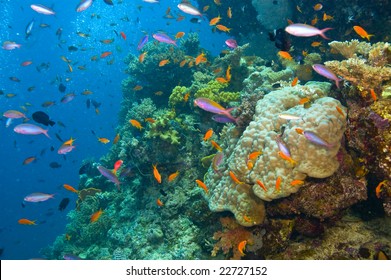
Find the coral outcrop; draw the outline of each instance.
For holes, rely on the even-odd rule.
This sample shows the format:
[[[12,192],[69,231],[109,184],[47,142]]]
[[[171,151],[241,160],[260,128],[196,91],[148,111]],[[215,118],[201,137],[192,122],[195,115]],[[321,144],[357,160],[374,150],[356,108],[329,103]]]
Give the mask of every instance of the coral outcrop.
[[[265,216],[263,205],[263,201],[268,201],[287,196],[298,191],[300,184],[291,183],[298,180],[303,181],[307,176],[317,178],[325,178],[332,175],[339,167],[337,155],[342,137],[346,127],[346,113],[339,101],[326,96],[330,88],[330,83],[316,83],[310,82],[303,86],[287,87],[271,92],[258,102],[253,120],[247,127],[239,139],[231,138],[225,139],[224,145],[224,161],[218,168],[218,173],[213,168],[209,168],[206,178],[206,184],[210,189],[210,195],[206,195],[211,211],[222,211],[227,210],[233,212],[239,224],[249,226],[262,223]],[[319,137],[330,144],[326,147],[311,142],[303,135],[298,133],[297,129],[313,132]],[[289,149],[294,163],[287,161],[279,156],[279,146],[277,142],[278,137]],[[307,109],[298,103],[303,97],[309,97],[312,101],[311,106]],[[262,152],[252,163],[250,168],[248,164],[250,154],[257,151]],[[295,120],[287,120],[281,117],[281,113],[299,117]],[[234,174],[239,181],[234,180],[230,172]],[[337,106],[341,110],[342,114],[337,110]],[[258,182],[263,183],[263,188]]]

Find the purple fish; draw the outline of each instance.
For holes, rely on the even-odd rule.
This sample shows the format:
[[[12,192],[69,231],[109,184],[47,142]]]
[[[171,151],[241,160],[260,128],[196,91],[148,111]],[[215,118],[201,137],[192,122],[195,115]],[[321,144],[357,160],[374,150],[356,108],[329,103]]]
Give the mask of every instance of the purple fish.
[[[224,159],[223,153],[219,152],[218,153],[217,152],[213,158],[212,163],[212,167],[214,171],[215,172],[219,174],[220,176],[221,174],[221,172],[219,172],[219,166],[223,161],[223,157]]]
[[[206,111],[221,115],[225,117],[233,122],[236,122],[236,118],[235,118],[229,113],[235,108],[232,108],[226,109],[216,102],[207,98],[198,98],[194,100],[194,105]],[[223,120],[225,119],[220,119]]]
[[[14,129],[15,132],[20,134],[31,135],[36,135],[43,134],[50,139],[51,139],[49,135],[47,134],[48,130],[45,130],[37,125],[24,123],[24,124],[17,125]]]
[[[315,27],[310,25],[297,23],[298,24],[292,24],[286,27],[285,30],[288,33],[295,36],[302,37],[310,37],[318,35],[325,39],[329,39],[323,34],[327,31],[333,29],[331,28],[325,28],[321,30]]]
[[[163,33],[157,33],[152,35],[154,39],[158,40],[157,41],[169,44],[173,44],[173,45],[177,46],[176,43],[176,41],[171,39],[169,36]]]
[[[77,13],[78,12],[81,12],[85,10],[90,7],[93,1],[91,0],[83,0],[83,2],[82,0],[76,8]]]
[[[339,81],[341,81],[330,69],[323,65],[319,64],[314,64],[312,67],[314,70],[315,71],[322,76],[327,78],[328,79],[335,81],[336,85],[338,89],[340,88],[339,83]]]
[[[238,47],[237,41],[233,39],[227,39],[225,42],[225,43],[229,48],[234,49]]]
[[[37,192],[39,193],[33,193],[29,195],[24,198],[24,201],[29,202],[42,202],[47,200],[51,198],[54,198],[54,194],[49,194],[41,193]]]
[[[75,146],[68,144],[63,144],[63,146],[62,144],[58,150],[58,154],[66,154],[72,151],[75,147]]]
[[[278,145],[279,151],[283,153],[285,155],[289,157],[291,157],[290,151],[289,150],[285,143],[283,141],[279,136],[278,138],[277,136],[276,141]]]
[[[214,122],[223,123],[231,123],[235,122],[235,119],[230,118],[223,115],[219,115],[217,114],[212,116],[212,120],[216,121]]]
[[[2,48],[6,50],[12,50],[16,48],[20,48],[21,46],[21,44],[17,44],[14,42],[9,41],[5,41],[3,44]]]
[[[311,131],[304,131],[303,134],[307,140],[314,144],[328,148],[331,148],[335,145],[328,143],[328,142],[324,140],[315,133]]]
[[[120,190],[120,180],[119,182],[118,178],[115,173],[114,173],[110,170],[102,166],[98,166],[97,168],[101,174],[102,175],[115,184],[118,190]]]
[[[65,104],[73,100],[75,97],[76,96],[75,93],[69,93],[62,97],[61,102],[61,103]]]
[[[147,42],[148,42],[149,38],[148,34],[147,36],[146,34],[145,36],[141,38],[138,44],[137,49],[138,50],[142,49]]]

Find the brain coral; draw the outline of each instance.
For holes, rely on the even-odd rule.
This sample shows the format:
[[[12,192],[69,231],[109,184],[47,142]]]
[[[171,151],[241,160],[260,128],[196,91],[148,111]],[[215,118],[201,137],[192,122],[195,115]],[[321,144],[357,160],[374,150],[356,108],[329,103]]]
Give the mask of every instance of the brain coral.
[[[205,196],[212,211],[231,211],[239,223],[244,226],[249,226],[262,223],[265,217],[263,201],[269,201],[287,196],[298,191],[300,184],[290,184],[295,180],[303,180],[308,176],[318,178],[324,178],[332,175],[340,167],[336,156],[340,146],[340,142],[346,127],[346,111],[339,101],[326,96],[330,88],[330,83],[316,83],[310,82],[303,86],[287,87],[271,92],[257,102],[256,111],[252,120],[238,140],[233,137],[225,139],[224,160],[218,167],[210,167],[205,177],[205,182],[210,191]],[[331,145],[327,147],[314,144],[301,134],[297,133],[296,128],[313,132]],[[295,164],[283,159],[278,155],[279,149],[276,139],[281,134],[280,138],[288,148]],[[262,151],[262,154],[253,160],[253,169],[248,168],[248,155],[256,151]],[[311,97],[312,103],[308,109],[299,104],[299,100],[305,97]],[[280,114],[288,114],[301,117],[296,120],[286,120],[279,117]],[[240,182],[234,182],[229,174],[231,170]],[[275,187],[277,179],[281,181],[279,188]],[[258,180],[263,183],[265,189],[258,184]],[[341,108],[340,113],[336,108]]]

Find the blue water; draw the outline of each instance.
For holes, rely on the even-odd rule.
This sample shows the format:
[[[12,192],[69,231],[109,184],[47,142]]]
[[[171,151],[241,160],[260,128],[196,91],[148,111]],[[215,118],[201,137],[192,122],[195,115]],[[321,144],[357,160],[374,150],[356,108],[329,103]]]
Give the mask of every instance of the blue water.
[[[0,95],[0,112],[15,110],[23,111],[20,106],[26,106],[28,117],[36,111],[44,111],[56,122],[61,121],[65,126],[56,125],[48,128],[51,140],[42,135],[35,136],[16,134],[12,128],[23,121],[15,120],[9,128],[5,127],[6,118],[1,118],[0,129],[0,175],[0,198],[2,209],[0,213],[0,248],[4,249],[1,259],[28,259],[41,257],[40,249],[53,243],[56,236],[64,233],[67,220],[67,212],[75,207],[76,195],[66,190],[61,186],[65,183],[77,188],[80,165],[84,159],[93,158],[97,160],[108,152],[112,142],[106,145],[99,142],[91,132],[92,129],[98,137],[106,137],[112,141],[116,133],[117,116],[122,98],[121,82],[125,77],[124,70],[126,66],[123,61],[129,53],[138,54],[136,47],[139,40],[146,33],[150,34],[162,30],[173,36],[179,31],[190,32],[200,32],[201,46],[216,55],[220,52],[227,37],[223,34],[212,33],[207,20],[197,24],[189,22],[191,16],[180,22],[164,18],[164,13],[169,5],[175,12],[178,1],[162,1],[158,4],[152,4],[141,1],[117,1],[114,6],[110,6],[101,1],[95,1],[89,9],[78,14],[75,10],[79,0],[65,1],[44,0],[40,1],[11,0],[2,0],[0,7],[1,14],[0,25],[0,42],[13,41],[22,45],[20,49],[9,51],[0,48],[0,89],[4,91],[4,95]],[[33,192],[41,192],[55,194],[55,198],[41,203],[27,203],[22,207],[23,198]],[[73,137],[77,148],[65,156],[56,153],[62,142],[55,137],[56,132],[64,141]],[[51,7],[56,11],[55,17],[36,13],[29,6],[38,3]],[[89,97],[102,103],[97,115],[93,108],[87,109],[86,101]],[[73,91],[77,96],[74,100],[66,104],[60,103],[61,97]],[[31,36],[25,40],[25,27],[33,18],[35,22]],[[66,197],[72,201],[62,213],[58,209],[59,202]],[[36,221],[37,226],[18,225],[18,219],[25,218]],[[103,51],[111,51],[113,55],[92,62],[90,58],[95,55],[99,56]],[[37,160],[31,164],[23,165],[24,158],[36,156]],[[50,67],[40,72],[35,68],[42,63],[50,63]],[[69,72],[67,64],[60,57],[69,58],[74,72]],[[60,79],[67,89],[63,94],[58,89],[59,81]],[[46,101],[55,101],[55,105],[45,108],[40,105]],[[99,40],[115,38],[112,44],[104,45]],[[33,64],[22,68],[21,62],[32,59]],[[62,167],[54,169],[48,165],[52,162],[57,162]],[[126,41],[115,34],[123,31],[127,37]],[[73,52],[67,51],[69,46],[75,46],[80,50]],[[60,41],[56,33],[59,27],[63,29]],[[76,32],[88,33],[88,38],[79,37]],[[80,94],[87,89],[94,93],[87,96]],[[17,77],[21,82],[11,81],[8,77]],[[11,93],[17,96],[10,98],[4,96]],[[76,66],[85,66],[86,70],[79,70]],[[39,24],[47,24],[51,27],[42,28]],[[128,16],[129,22],[120,19]],[[26,89],[33,86],[34,90],[30,92]],[[107,64],[114,58],[113,64]],[[26,102],[33,104],[27,107]]]

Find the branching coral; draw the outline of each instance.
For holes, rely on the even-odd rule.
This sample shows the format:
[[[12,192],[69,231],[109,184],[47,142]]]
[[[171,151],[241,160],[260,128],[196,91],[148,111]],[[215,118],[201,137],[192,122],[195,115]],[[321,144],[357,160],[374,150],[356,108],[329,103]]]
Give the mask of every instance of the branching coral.
[[[231,252],[233,260],[239,260],[243,255],[239,252],[238,247],[239,243],[245,240],[249,245],[254,243],[254,238],[252,232],[248,229],[244,227],[237,224],[235,220],[229,217],[225,217],[220,219],[223,229],[223,231],[218,231],[214,233],[213,238],[214,240],[218,240],[215,245],[211,253],[212,256],[216,256],[220,249],[221,249],[226,256]]]
[[[240,97],[240,96],[239,92],[234,92],[222,91],[229,85],[227,84],[219,83],[218,81],[214,80],[208,82],[206,86],[200,89],[196,92],[194,96],[195,98],[204,97],[219,103],[222,102],[227,103],[233,101],[238,101]]]
[[[381,42],[372,45],[368,43],[359,43],[355,40],[348,42],[333,42],[329,45],[349,59],[341,61],[331,61],[325,62],[325,65],[331,69],[336,74],[342,77],[346,80],[357,86],[359,90],[380,89],[391,81],[391,48],[390,44]]]

